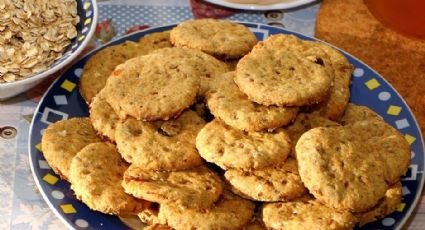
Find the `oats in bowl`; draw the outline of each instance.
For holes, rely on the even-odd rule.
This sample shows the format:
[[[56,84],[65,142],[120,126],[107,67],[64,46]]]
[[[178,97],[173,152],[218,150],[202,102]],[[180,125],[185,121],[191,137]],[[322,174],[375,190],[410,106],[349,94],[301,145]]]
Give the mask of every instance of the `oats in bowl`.
[[[58,59],[62,56],[66,48],[77,35],[76,25],[80,22],[80,18],[77,13],[77,1],[71,0],[0,0],[0,83],[11,82],[29,77],[35,74],[45,70]]]

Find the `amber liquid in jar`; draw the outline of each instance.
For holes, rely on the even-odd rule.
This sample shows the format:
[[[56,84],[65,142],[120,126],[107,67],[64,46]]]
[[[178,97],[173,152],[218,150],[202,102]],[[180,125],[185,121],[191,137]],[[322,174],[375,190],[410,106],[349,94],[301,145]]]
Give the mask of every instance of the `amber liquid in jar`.
[[[423,39],[425,39],[425,0],[364,0],[371,13],[382,23],[387,26],[397,31],[407,35],[412,36]]]

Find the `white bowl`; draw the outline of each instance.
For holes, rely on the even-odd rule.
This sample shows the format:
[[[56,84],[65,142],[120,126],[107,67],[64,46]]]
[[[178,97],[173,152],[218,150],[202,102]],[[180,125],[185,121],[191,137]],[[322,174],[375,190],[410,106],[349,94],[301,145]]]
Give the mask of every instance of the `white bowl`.
[[[61,58],[57,60],[45,70],[27,78],[7,83],[0,83],[0,101],[5,100],[26,91],[31,88],[37,85],[47,77],[60,70],[73,61],[82,52],[89,42],[95,31],[98,17],[98,10],[96,0],[77,0],[77,12],[80,17],[80,21],[77,27],[77,37],[73,39],[73,40]]]
[[[235,9],[250,10],[257,10],[261,11],[270,10],[277,10],[294,8],[303,5],[311,3],[317,0],[295,0],[272,4],[267,5],[255,4],[245,4],[229,2],[225,0],[204,0],[206,1],[214,4],[219,5],[226,7]]]

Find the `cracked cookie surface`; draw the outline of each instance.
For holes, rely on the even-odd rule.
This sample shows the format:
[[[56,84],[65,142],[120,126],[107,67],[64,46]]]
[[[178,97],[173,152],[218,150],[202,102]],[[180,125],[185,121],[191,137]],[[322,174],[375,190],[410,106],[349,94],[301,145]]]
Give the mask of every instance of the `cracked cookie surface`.
[[[282,201],[290,201],[305,194],[307,190],[304,186],[299,175],[297,163],[295,159],[289,158],[282,164],[252,171],[250,172],[246,172],[232,169],[225,172],[224,176],[229,184],[231,185],[231,190],[235,193],[252,200],[269,202]]]
[[[200,50],[214,56],[226,59],[238,58],[248,53],[257,42],[255,35],[248,28],[243,25],[225,20],[207,19],[202,19],[198,20],[189,20],[181,23],[176,27],[172,29],[170,37],[173,44],[179,47],[186,47]]]
[[[133,165],[131,165],[125,173],[124,176],[123,186],[126,192],[136,197],[158,203],[162,206],[165,204],[172,205],[183,209],[185,208],[203,210],[210,208],[216,200],[217,201],[223,190],[220,178],[211,170],[204,166],[189,169],[181,171],[169,172],[165,172],[146,170],[144,168]]]
[[[287,133],[282,129],[276,129],[273,133],[263,132],[246,132],[234,129],[224,124],[216,119],[215,119],[203,127],[196,137],[196,146],[201,156],[207,161],[216,164],[224,169],[230,169],[232,168],[244,170],[250,170],[262,168],[283,162],[289,155],[291,147],[291,142]]]
[[[251,101],[241,92],[233,80],[236,72],[230,72],[216,77],[212,82],[210,89],[211,89],[206,98],[208,106],[212,114],[217,118],[236,129],[247,131],[256,131],[271,130],[285,125],[294,120],[298,112],[298,108],[281,107],[273,106],[264,106]]]
[[[247,95],[249,99],[264,105],[293,106],[302,106],[314,104],[323,100],[327,94],[332,84],[332,77],[328,67],[324,65],[324,62],[319,55],[305,53],[298,49],[290,48],[294,46],[300,47],[305,45],[302,40],[290,35],[272,35],[265,40],[257,44],[250,53],[243,57],[237,64],[235,81],[241,91]]]
[[[205,126],[205,121],[193,111],[187,110],[176,119],[165,121],[145,122],[130,118],[123,122],[118,124],[116,130],[115,134],[117,146],[124,159],[128,162],[141,166],[148,170],[181,170],[201,165],[202,160],[195,147],[195,140],[197,133]]]

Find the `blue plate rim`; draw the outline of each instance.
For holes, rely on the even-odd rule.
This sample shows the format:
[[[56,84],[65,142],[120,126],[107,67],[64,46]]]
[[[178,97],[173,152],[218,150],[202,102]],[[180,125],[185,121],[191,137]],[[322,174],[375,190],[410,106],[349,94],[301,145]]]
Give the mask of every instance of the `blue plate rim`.
[[[232,20],[232,22],[243,24],[257,25],[257,28],[264,26],[286,31],[296,35],[298,35],[312,39],[330,46],[349,56],[365,66],[375,74],[389,86],[390,86],[404,104],[408,110],[409,114],[411,114],[414,122],[419,131],[419,136],[422,141],[422,149],[425,149],[425,144],[422,132],[415,116],[410,107],[393,85],[388,82],[384,77],[375,70],[355,56],[329,43],[315,37],[311,36],[285,28],[259,23],[242,21]],[[31,140],[34,124],[36,119],[32,119],[29,130],[27,148],[28,146],[28,154],[32,175],[39,190],[44,200],[56,216],[66,225],[68,229],[75,229],[57,210],[50,201],[42,187],[39,179],[36,175],[31,156],[33,155],[31,152]],[[180,23],[171,23],[153,27],[142,30],[133,32],[116,38],[90,51],[79,58],[74,60],[74,63],[76,63],[109,45],[117,41],[134,35],[138,33],[147,33],[152,30],[156,30],[159,28],[174,26],[178,25]],[[415,196],[412,205],[406,213],[405,217],[400,222],[396,228],[398,230],[402,229],[406,223],[412,216],[413,212],[417,206],[423,190],[425,181],[425,177],[423,175],[419,185],[418,192]],[[56,83],[60,80],[63,75],[62,75],[55,79],[44,93],[34,111],[39,111],[41,105],[48,93]],[[73,65],[69,65],[64,71],[64,73],[73,67]],[[97,12],[97,3],[94,7],[94,11]],[[424,159],[424,166],[425,164],[425,157]]]

